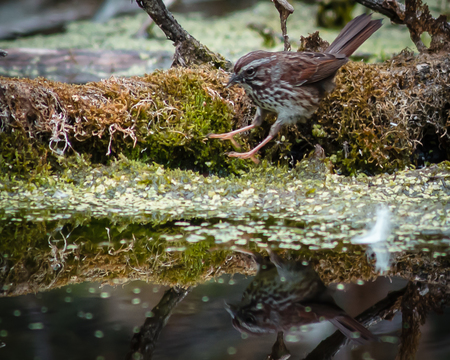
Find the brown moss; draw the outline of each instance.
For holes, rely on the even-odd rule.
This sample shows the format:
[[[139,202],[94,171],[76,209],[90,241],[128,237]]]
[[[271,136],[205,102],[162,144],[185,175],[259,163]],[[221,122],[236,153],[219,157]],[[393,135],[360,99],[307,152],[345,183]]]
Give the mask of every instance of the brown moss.
[[[392,75],[385,64],[368,66],[363,63],[352,62],[345,66],[340,72],[336,80],[336,90],[330,94],[326,101],[317,114],[317,119],[327,133],[327,138],[333,138],[337,157],[334,162],[341,165],[344,172],[353,173],[360,169],[374,173],[401,169],[409,163],[409,157],[414,149],[414,143],[408,134],[407,120],[394,104],[398,85],[398,79]],[[327,152],[332,149],[324,143]],[[348,147],[344,151],[344,143]]]
[[[315,140],[309,137],[310,142],[316,141],[322,145],[328,154],[335,154],[332,159],[336,166],[344,173],[353,174],[362,170],[370,173],[389,172],[401,169],[415,162],[414,153],[427,131],[433,133],[444,152],[450,141],[447,131],[450,105],[447,94],[447,85],[450,80],[449,73],[450,58],[446,56],[428,56],[413,57],[408,53],[404,53],[386,63],[369,65],[359,62],[350,62],[340,70],[336,79],[336,88],[324,101],[311,121],[320,123],[325,134]]]

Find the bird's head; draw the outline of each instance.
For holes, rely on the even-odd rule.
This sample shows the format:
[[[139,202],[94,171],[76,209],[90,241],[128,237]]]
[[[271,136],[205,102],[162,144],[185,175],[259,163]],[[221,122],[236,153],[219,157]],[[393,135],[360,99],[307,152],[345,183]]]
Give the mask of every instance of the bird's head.
[[[231,77],[227,85],[229,87],[237,84],[241,84],[245,88],[256,86],[262,86],[267,76],[267,71],[270,71],[268,64],[273,60],[273,53],[265,51],[254,51],[240,58],[236,63],[234,67],[234,73]]]

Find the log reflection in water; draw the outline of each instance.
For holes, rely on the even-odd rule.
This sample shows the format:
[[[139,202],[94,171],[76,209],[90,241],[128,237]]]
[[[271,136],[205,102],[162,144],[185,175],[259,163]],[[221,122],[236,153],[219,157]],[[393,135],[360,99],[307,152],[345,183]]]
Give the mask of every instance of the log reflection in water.
[[[183,300],[186,295],[190,292],[191,288],[173,287],[166,291],[160,301],[152,310],[152,317],[147,317],[139,332],[134,335],[131,341],[130,350],[126,357],[127,360],[136,359],[143,359],[147,360],[151,359],[156,345],[156,343],[163,328],[166,324],[173,310],[179,302]]]

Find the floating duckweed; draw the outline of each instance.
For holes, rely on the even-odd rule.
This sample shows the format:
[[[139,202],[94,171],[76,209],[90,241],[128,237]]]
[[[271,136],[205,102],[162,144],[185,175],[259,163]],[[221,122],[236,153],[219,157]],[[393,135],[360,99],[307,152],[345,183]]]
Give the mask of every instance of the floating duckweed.
[[[99,330],[96,330],[94,334],[95,337],[98,338],[103,338],[104,336],[104,335],[103,331]]]
[[[133,305],[137,305],[141,303],[141,299],[139,298],[133,298],[131,302]]]
[[[425,247],[436,257],[448,251],[434,248],[445,243],[450,222],[444,211],[450,199],[450,190],[442,184],[441,180],[449,177],[450,168],[448,163],[420,170],[398,172],[396,176],[384,175],[373,177],[350,178],[329,174],[316,178],[298,168],[291,170],[262,163],[260,167],[236,177],[204,177],[192,171],[164,169],[166,185],[163,193],[146,197],[157,178],[154,173],[162,167],[120,159],[107,166],[101,166],[91,169],[93,182],[114,187],[114,197],[106,199],[88,197],[90,204],[78,204],[93,190],[70,185],[71,197],[52,197],[47,194],[67,186],[66,179],[56,179],[54,183],[31,187],[27,182],[9,183],[0,181],[0,210],[8,219],[1,223],[2,238],[9,240],[0,244],[0,253],[7,254],[13,268],[27,267],[31,258],[42,263],[41,269],[50,268],[52,279],[57,276],[55,286],[82,281],[89,275],[102,282],[120,284],[127,279],[152,275],[160,284],[171,285],[177,282],[189,285],[206,277],[216,276],[211,270],[221,265],[229,255],[225,250],[244,244],[254,251],[269,246],[274,249],[301,249],[302,258],[321,257],[323,272],[337,282],[356,280],[354,274],[357,270],[365,281],[375,275],[366,259],[365,247],[351,245],[349,241],[353,236],[360,235],[373,220],[377,206],[384,203],[390,206],[395,227],[388,241],[388,248],[391,253],[407,250],[420,250]],[[47,221],[19,223],[8,221],[12,217],[20,217],[24,212],[31,218],[39,215]],[[222,199],[221,206],[204,195],[212,190]],[[306,187],[316,189],[314,198],[305,198]],[[183,188],[188,184],[192,187],[198,187],[192,196]],[[134,183],[138,173],[141,180],[149,180],[145,186]],[[339,259],[339,267],[330,266],[328,258]],[[79,235],[88,232],[99,242],[86,239]],[[12,281],[13,287],[7,284],[2,287],[7,292],[14,291],[16,284]],[[402,191],[391,196],[388,191],[401,186]],[[42,286],[49,286],[49,277],[39,275],[43,280]],[[110,246],[97,248],[96,244],[107,241]],[[354,270],[355,259],[359,260],[362,267]],[[76,244],[78,248],[65,246],[66,242]],[[71,178],[74,182],[78,177],[73,170]],[[338,254],[343,243],[346,253]],[[247,207],[248,198],[253,200],[251,207]],[[336,212],[332,215],[328,210],[331,206]],[[111,229],[108,235],[105,231],[105,227]],[[82,213],[75,209],[81,205]],[[201,201],[193,203],[197,196]],[[57,213],[68,215],[62,218]],[[249,186],[255,191],[247,191]],[[87,269],[95,270],[95,275]]]
[[[382,336],[381,339],[382,342],[384,342],[396,344],[398,341],[399,340],[398,337],[394,336]]]
[[[287,334],[285,338],[286,342],[296,342],[300,341],[300,337],[298,335],[294,334]]]
[[[101,292],[100,297],[104,299],[108,298],[112,295],[108,292]]]
[[[300,331],[303,332],[309,332],[310,330],[310,326],[308,325],[301,325],[300,327]]]
[[[362,359],[365,360],[374,360],[374,359],[369,352],[364,352],[362,355]]]
[[[42,322],[38,322],[36,323],[30,323],[28,326],[29,329],[32,330],[42,330],[44,328],[44,324]]]

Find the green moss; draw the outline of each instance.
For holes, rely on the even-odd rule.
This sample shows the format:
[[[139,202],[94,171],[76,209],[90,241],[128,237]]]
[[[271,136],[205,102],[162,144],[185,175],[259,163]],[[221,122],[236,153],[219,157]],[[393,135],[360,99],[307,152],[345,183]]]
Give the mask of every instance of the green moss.
[[[210,94],[206,93],[210,84],[205,83],[205,79],[199,76],[193,71],[182,71],[176,69],[165,72],[157,72],[147,76],[142,79],[150,84],[158,84],[158,87],[152,87],[152,104],[144,110],[140,108],[142,114],[138,123],[136,134],[140,141],[138,146],[125,153],[134,159],[144,159],[164,164],[171,168],[189,168],[201,171],[214,171],[227,170],[232,161],[224,161],[223,153],[229,145],[219,141],[210,141],[206,138],[209,133],[230,131],[233,118],[233,109],[219,96],[211,96],[222,84],[215,82]]]
[[[8,179],[12,176],[24,179],[28,179],[34,177],[39,174],[39,176],[48,176],[52,167],[51,163],[55,164],[55,159],[48,147],[42,143],[37,143],[21,128],[10,129],[6,132],[0,132],[0,168],[1,178]]]

